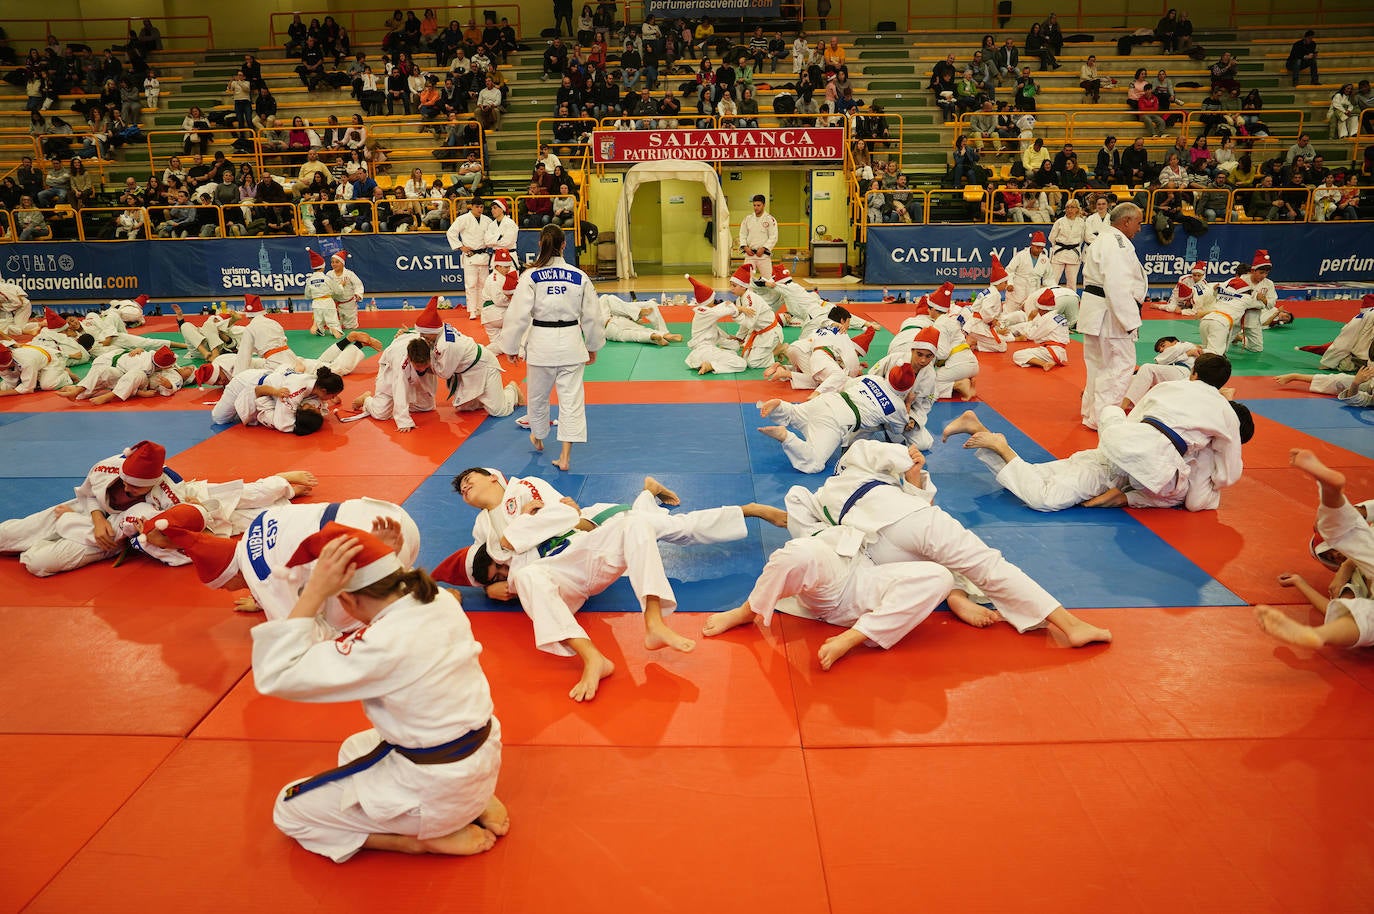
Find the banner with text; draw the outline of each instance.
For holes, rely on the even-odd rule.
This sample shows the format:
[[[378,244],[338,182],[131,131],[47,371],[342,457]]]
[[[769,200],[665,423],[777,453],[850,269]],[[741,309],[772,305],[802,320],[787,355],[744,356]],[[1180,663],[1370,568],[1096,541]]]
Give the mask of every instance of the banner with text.
[[[1249,263],[1256,249],[1268,249],[1274,263],[1273,278],[1277,281],[1369,281],[1374,274],[1374,223],[1230,224],[1214,225],[1202,236],[1191,236],[1178,229],[1171,245],[1162,245],[1151,228],[1143,228],[1133,241],[1151,283],[1166,284],[1189,272],[1190,265],[1201,259],[1208,263],[1210,279],[1227,277],[1238,263]],[[1032,231],[1049,231],[1049,225],[996,225],[886,226],[869,228],[865,281],[872,284],[933,286],[948,281],[958,284],[981,284],[989,281],[991,257],[996,254],[1004,265],[1016,251],[1028,246]]]
[[[646,0],[646,15],[651,14],[664,20],[670,20],[682,17],[693,19],[709,16],[721,19],[758,18],[772,19],[781,18],[781,0]]]
[[[349,252],[349,268],[358,274],[369,292],[458,292],[463,286],[461,256],[450,249],[444,233],[403,233],[314,238],[288,237],[112,242],[34,242],[8,245],[0,260],[0,280],[21,285],[35,301],[132,298],[143,292],[154,300],[223,297],[227,300],[249,293],[284,298],[299,294],[309,271],[307,245],[328,253],[341,247]],[[538,231],[523,230],[518,233],[517,257],[522,264],[533,260],[538,250]]]
[[[798,161],[842,160],[844,155],[844,129],[840,127],[799,127],[793,128],[690,129],[674,130],[596,130],[593,135],[593,156],[598,165],[668,160],[703,161],[707,162]]]

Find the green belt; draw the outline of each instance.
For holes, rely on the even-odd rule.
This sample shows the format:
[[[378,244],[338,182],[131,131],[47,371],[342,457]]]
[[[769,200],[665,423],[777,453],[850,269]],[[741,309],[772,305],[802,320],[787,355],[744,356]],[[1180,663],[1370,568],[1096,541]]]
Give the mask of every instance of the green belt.
[[[633,506],[629,504],[619,504],[607,507],[590,519],[592,523],[599,527],[612,517],[621,513],[631,510]]]
[[[459,374],[464,373],[474,367],[480,362],[483,352],[482,346],[477,343],[477,354],[473,362],[468,366],[457,373]]]
[[[852,411],[855,419],[855,423],[854,428],[859,428],[863,426],[862,418],[854,402],[844,391],[840,391],[839,395]]]

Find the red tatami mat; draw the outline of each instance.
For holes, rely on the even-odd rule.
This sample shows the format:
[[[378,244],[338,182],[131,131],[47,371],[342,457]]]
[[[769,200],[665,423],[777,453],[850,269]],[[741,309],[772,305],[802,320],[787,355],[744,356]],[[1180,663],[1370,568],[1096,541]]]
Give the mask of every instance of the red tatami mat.
[[[0,795],[0,819],[6,826],[0,834],[0,911],[19,911],[80,850],[179,743],[169,738],[17,735],[0,735],[0,752],[5,758],[5,789]]]
[[[307,743],[191,741],[182,745],[26,910],[32,914],[98,909],[104,914],[192,911],[202,914],[303,911],[422,910],[520,914],[600,911],[677,912],[822,914],[828,907],[802,752],[798,749],[656,749],[532,747],[506,749],[498,792],[511,811],[512,832],[486,855],[458,860],[363,852],[343,868],[300,848],[273,828],[269,814],[277,790],[290,780],[333,765],[334,747]]]
[[[703,638],[689,655],[666,650],[645,651],[641,614],[583,613],[578,617],[593,640],[616,665],[617,671],[604,682],[594,702],[579,705],[567,696],[581,668],[577,661],[536,651],[528,618],[519,611],[469,614],[475,634],[484,647],[482,660],[503,725],[506,745],[733,746],[799,746],[787,661],[778,634],[754,639],[746,646]],[[303,739],[335,741],[366,725],[357,705],[307,705],[260,696],[249,678],[245,677],[195,731],[197,738]],[[698,639],[702,614],[677,614],[668,620],[678,631]]]
[[[1072,650],[1043,631],[1019,635],[1005,623],[978,631],[943,613],[934,615],[889,652],[858,647],[827,672],[820,671],[814,652],[836,628],[790,617],[783,619],[803,744],[807,747],[1061,742],[1303,736],[1374,739],[1374,721],[1369,692],[1323,657],[1307,650],[1289,663],[1275,660],[1275,644],[1260,633],[1248,607],[1081,611],[1084,618],[1113,632],[1115,643]]]
[[[68,607],[0,607],[0,622],[7,634],[0,646],[0,668],[6,672],[0,683],[0,733],[90,733],[185,736],[249,669],[249,619],[213,608],[153,606]]]
[[[1365,740],[1200,741],[1029,746],[806,750],[833,914],[910,911],[969,912],[1158,914],[1162,912],[1323,914],[1368,912],[1374,892],[1370,828],[1374,802],[1365,786],[1374,757],[1374,743]]]

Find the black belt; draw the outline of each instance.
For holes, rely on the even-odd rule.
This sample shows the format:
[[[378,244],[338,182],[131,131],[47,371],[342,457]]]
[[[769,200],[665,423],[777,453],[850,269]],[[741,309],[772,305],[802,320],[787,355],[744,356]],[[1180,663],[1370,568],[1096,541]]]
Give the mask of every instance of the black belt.
[[[1141,419],[1141,423],[1153,427],[1166,437],[1181,457],[1186,456],[1188,448],[1186,443],[1178,433],[1158,419],[1148,416]]]
[[[470,731],[457,739],[432,747],[413,749],[399,746],[383,741],[368,753],[345,764],[316,775],[288,788],[283,799],[290,800],[301,794],[368,769],[394,751],[416,764],[425,765],[453,763],[468,758],[484,745],[491,732],[492,724],[490,720],[480,728]]]
[[[532,322],[535,327],[558,328],[578,326],[580,322],[577,320],[551,321],[535,319]]]
[[[1084,285],[1084,293],[1092,294],[1105,299],[1106,297],[1105,292],[1102,287],[1094,285]]]

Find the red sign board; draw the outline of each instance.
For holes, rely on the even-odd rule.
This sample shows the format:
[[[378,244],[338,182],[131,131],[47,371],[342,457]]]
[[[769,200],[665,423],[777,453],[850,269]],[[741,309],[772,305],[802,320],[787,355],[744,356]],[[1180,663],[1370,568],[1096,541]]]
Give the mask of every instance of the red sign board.
[[[712,162],[769,162],[843,160],[845,130],[841,127],[780,127],[773,128],[643,130],[596,130],[593,135],[593,160],[599,164],[636,163],[650,161],[677,160]]]

